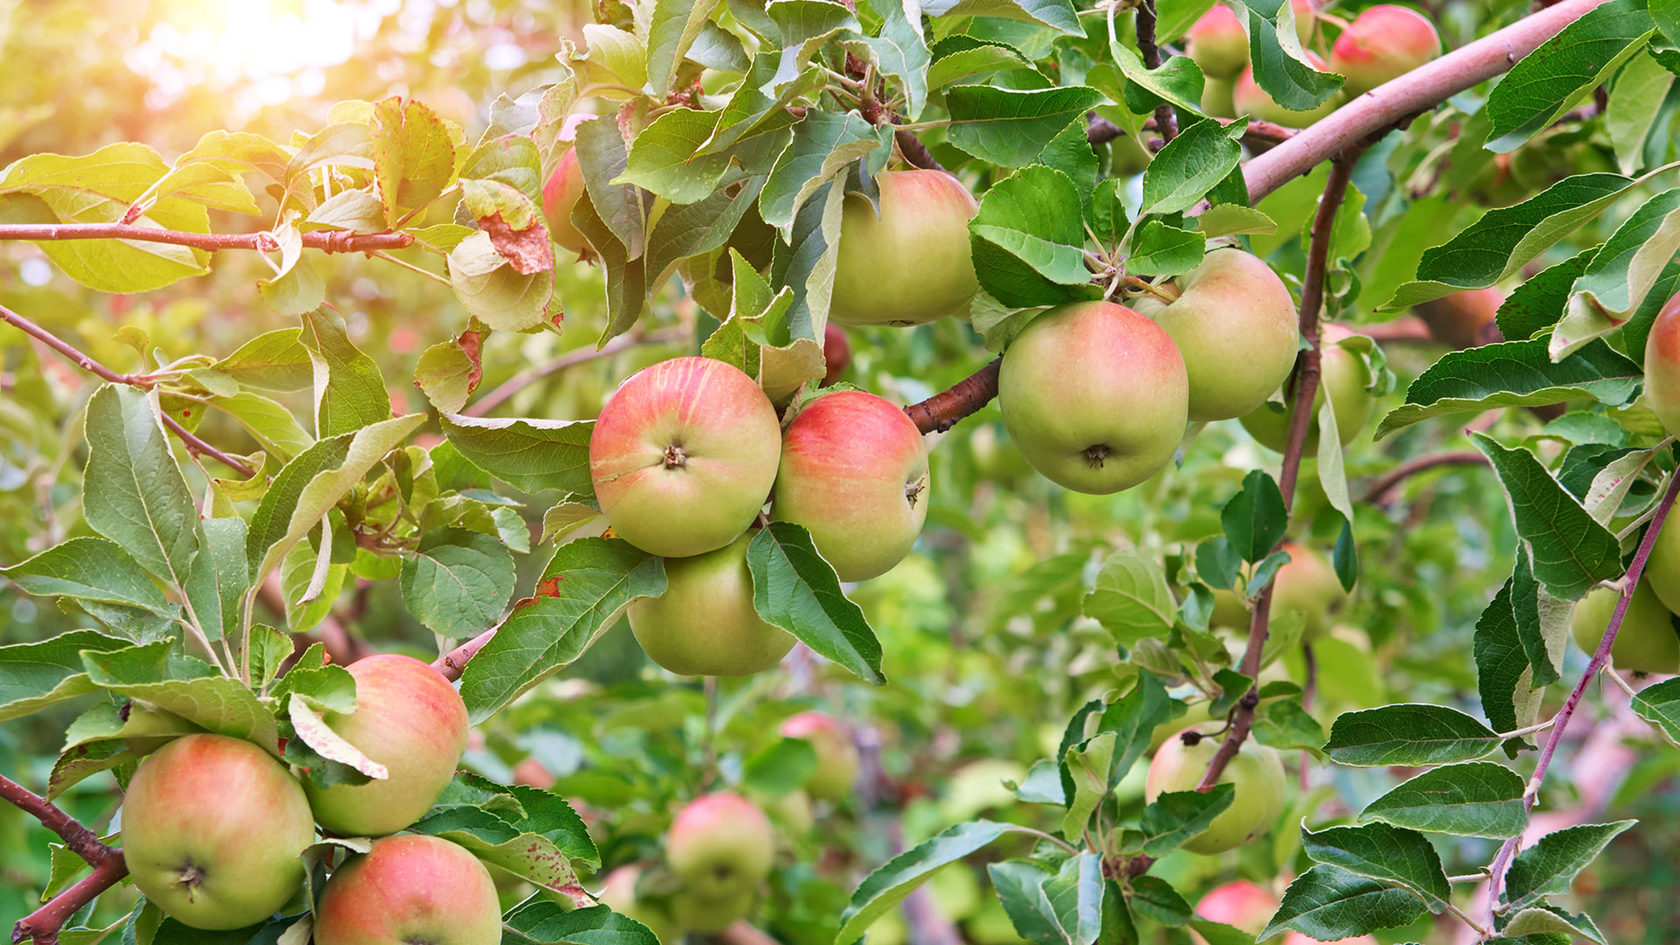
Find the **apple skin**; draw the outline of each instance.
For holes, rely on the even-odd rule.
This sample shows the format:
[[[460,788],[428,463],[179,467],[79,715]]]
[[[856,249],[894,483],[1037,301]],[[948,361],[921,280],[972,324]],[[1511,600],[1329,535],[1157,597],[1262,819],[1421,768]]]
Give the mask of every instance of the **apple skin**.
[[[356,680],[357,708],[350,714],[328,713],[324,718],[330,728],[373,760],[388,766],[389,778],[358,785],[340,785],[324,788],[305,782],[305,789],[318,822],[327,830],[342,836],[378,836],[399,831],[423,817],[452,779],[468,742],[469,716],[459,693],[436,669],[418,659],[396,654],[379,654],[360,659],[346,668]]]
[[[661,943],[677,945],[683,933],[666,909],[637,897],[636,886],[643,872],[640,867],[632,865],[616,868],[607,874],[597,898],[614,911],[640,922],[650,930]]]
[[[846,195],[829,318],[840,325],[917,325],[949,315],[965,317],[978,287],[971,255],[968,223],[978,210],[977,201],[955,177],[940,170],[885,171],[875,177],[879,187],[879,217],[870,201],[858,193]]]
[[[768,817],[756,806],[735,793],[717,792],[694,799],[677,814],[665,839],[666,862],[684,883],[684,890],[702,904],[730,903],[744,894],[749,901],[773,865],[775,850],[774,832]],[[681,918],[682,910],[678,910],[679,924],[695,929],[688,919]]]
[[[745,556],[752,536],[748,532],[723,548],[698,556],[665,559],[667,590],[661,597],[635,599],[626,610],[630,628],[650,660],[678,675],[742,676],[765,670],[777,664],[793,646],[794,636],[762,620],[754,609],[752,577]]]
[[[930,481],[927,450],[920,432],[901,408],[876,395],[860,391],[840,391],[816,397],[800,411],[785,431],[771,512],[774,519],[802,525],[810,531],[818,551],[831,564],[842,581],[855,582],[873,578],[891,569],[909,553],[919,536],[927,514]]]
[[[1368,388],[1372,379],[1369,366],[1361,354],[1343,345],[1342,341],[1354,334],[1338,326],[1326,325],[1321,336],[1320,388],[1315,394],[1313,402],[1314,417],[1308,424],[1305,450],[1308,455],[1316,454],[1318,440],[1316,414],[1323,405],[1324,389],[1328,388],[1332,396],[1339,440],[1345,447],[1359,437],[1375,406],[1375,401]],[[1241,424],[1260,444],[1281,453],[1286,445],[1292,409],[1274,408],[1269,401],[1240,418]],[[1293,405],[1288,386],[1279,395],[1286,404]]]
[[[1647,580],[1642,579],[1636,588],[1611,650],[1611,659],[1617,670],[1670,674],[1680,672],[1680,642],[1671,623],[1673,615],[1662,603]],[[1589,655],[1595,652],[1611,619],[1620,594],[1614,588],[1600,587],[1592,590],[1574,606],[1571,616],[1571,632],[1576,643]]]
[[[1169,333],[1132,309],[1101,300],[1059,306],[1037,316],[1017,335],[1003,359],[999,379],[999,404],[1010,438],[1039,473],[1068,489],[1093,494],[1112,494],[1140,483],[1170,462],[1184,434],[1188,408],[1188,382],[1184,361]]]
[[[1228,629],[1246,635],[1252,621],[1252,614],[1243,596],[1232,589],[1211,588],[1214,602],[1209,621],[1210,629]]]
[[[1295,363],[1300,335],[1295,304],[1284,282],[1259,258],[1240,249],[1228,248],[1211,251],[1198,266],[1162,288],[1176,299],[1169,304],[1148,293],[1134,299],[1131,307],[1159,323],[1173,339],[1185,362],[1189,384],[1188,419],[1195,423],[1239,417],[1261,406],[1287,379]]]
[[[285,766],[264,750],[247,741],[214,734],[191,734],[172,740],[142,761],[130,782],[122,806],[122,852],[135,886],[168,915],[190,927],[209,930],[237,929],[263,921],[288,902],[307,878],[299,856],[315,839],[314,825],[303,789]]]
[[[1317,5],[1316,0],[1291,0],[1291,6],[1295,17],[1296,31],[1299,42],[1304,46],[1311,41],[1316,31],[1317,23]]]
[[[1495,316],[1506,296],[1498,288],[1490,288],[1459,291],[1440,298],[1415,305],[1413,311],[1425,322],[1435,340],[1460,349],[1482,345],[1489,326],[1494,324]]]
[[[1130,177],[1145,172],[1152,161],[1152,155],[1136,136],[1130,135],[1122,135],[1109,142],[1110,172],[1113,177]]]
[[[718,895],[703,895],[691,889],[681,890],[671,897],[671,909],[674,920],[679,927],[695,932],[706,934],[721,932],[750,913],[758,898],[757,890],[751,887],[744,887],[735,891]]]
[[[1367,8],[1354,19],[1333,44],[1329,64],[1330,70],[1346,77],[1345,93],[1350,97],[1358,96],[1419,67],[1439,56],[1443,47],[1435,27],[1428,18],[1412,9],[1392,4],[1382,4]]]
[[[1200,103],[1203,113],[1211,117],[1234,118],[1237,114],[1234,99],[1234,79],[1218,79],[1209,77],[1205,81]]]
[[[561,157],[542,190],[542,210],[550,237],[554,242],[576,254],[582,255],[590,248],[587,240],[571,221],[571,211],[586,189],[583,175],[574,150],[569,148]]]
[[[782,723],[779,733],[785,737],[805,739],[811,744],[816,756],[816,767],[803,787],[814,798],[838,801],[851,793],[858,777],[859,759],[853,738],[844,725],[827,713],[808,711],[791,716]]]
[[[601,412],[590,440],[590,462],[596,497],[615,534],[646,552],[664,557],[689,557],[725,547],[742,534],[758,515],[774,484],[782,442],[777,412],[762,389],[744,372],[720,360],[689,356],[662,361],[635,374],[614,393]]]
[[[1292,543],[1282,546],[1292,559],[1279,568],[1275,579],[1271,609],[1273,616],[1299,611],[1304,618],[1301,640],[1305,644],[1323,635],[1346,604],[1348,595],[1341,584],[1330,561],[1314,549]]]
[[[851,352],[849,341],[845,330],[834,324],[825,325],[823,349],[825,361],[825,373],[820,385],[825,387],[836,383],[850,366]]]
[[[418,941],[433,945],[495,945],[502,940],[501,912],[494,883],[486,867],[468,850],[442,838],[422,835],[399,835],[374,840],[368,853],[351,857],[330,876],[316,909],[315,945],[399,945]]]
[[[1642,579],[1642,585],[1648,586],[1667,609],[1673,612],[1680,603],[1680,519],[1670,518],[1656,537]]]
[[[1680,294],[1676,294],[1667,301],[1654,320],[1646,344],[1644,355],[1644,369],[1645,375],[1644,402],[1657,416],[1666,431],[1673,436],[1680,428]]]
[[[1345,93],[1339,90],[1314,109],[1298,111],[1281,108],[1257,83],[1251,66],[1244,69],[1237,79],[1232,94],[1234,107],[1238,113],[1293,129],[1305,128],[1335,111],[1346,99]],[[1320,72],[1328,68],[1322,58],[1308,51],[1305,58]]]
[[[1186,52],[1208,78],[1227,80],[1235,78],[1248,63],[1249,43],[1242,21],[1229,7],[1216,3],[1193,24],[1186,33]]]
[[[1205,894],[1195,907],[1196,914],[1206,919],[1233,926],[1251,935],[1257,935],[1268,923],[1280,904],[1278,898],[1262,886],[1246,880],[1237,880],[1216,887]]]
[[[1269,828],[1282,811],[1285,793],[1285,772],[1276,750],[1252,741],[1246,742],[1222,773],[1218,783],[1233,783],[1235,791],[1232,805],[1216,817],[1205,831],[1185,842],[1182,847],[1194,853],[1210,855],[1231,850]],[[1186,746],[1180,736],[1166,740],[1155,754],[1148,769],[1145,786],[1145,802],[1153,802],[1160,794],[1195,790],[1222,742],[1221,737],[1202,737],[1195,746]]]

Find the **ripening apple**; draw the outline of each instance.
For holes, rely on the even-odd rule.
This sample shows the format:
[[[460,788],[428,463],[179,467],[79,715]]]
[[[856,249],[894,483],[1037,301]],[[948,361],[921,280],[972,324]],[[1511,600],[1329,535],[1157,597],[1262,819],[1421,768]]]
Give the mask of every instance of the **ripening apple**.
[[[1617,670],[1671,674],[1680,672],[1680,639],[1673,625],[1673,615],[1661,602],[1648,580],[1642,579],[1635,589],[1611,650],[1611,659]],[[1613,615],[1621,592],[1613,588],[1601,587],[1592,590],[1575,605],[1571,617],[1572,636],[1581,649],[1590,655],[1596,651]]]
[[[649,658],[665,669],[681,675],[741,676],[773,667],[792,648],[794,637],[760,618],[753,605],[753,582],[745,555],[752,536],[747,532],[725,547],[696,556],[664,559],[668,587],[661,597],[634,599],[626,611],[630,628]]]
[[[1665,607],[1673,613],[1680,604],[1680,516],[1671,516],[1665,522],[1654,541],[1643,576],[1642,584],[1648,585]]]
[[[1415,306],[1414,310],[1425,323],[1436,340],[1457,348],[1467,348],[1481,345],[1490,325],[1494,325],[1495,315],[1506,297],[1498,288],[1462,290]]]
[[[967,189],[952,175],[938,170],[909,170],[878,173],[879,211],[861,194],[848,194],[845,199],[829,318],[842,325],[917,325],[949,315],[965,317],[978,286],[972,262],[968,224],[979,206]]]
[[[1355,334],[1339,326],[1325,325],[1321,335],[1320,386],[1313,399],[1313,417],[1308,423],[1305,450],[1308,455],[1315,455],[1318,441],[1317,413],[1323,406],[1325,389],[1330,391],[1339,440],[1345,446],[1359,437],[1375,406],[1375,400],[1370,390],[1372,376],[1369,365],[1362,353],[1348,344]],[[1270,400],[1242,417],[1241,425],[1263,445],[1280,453],[1285,449],[1292,413],[1291,384],[1286,384],[1279,396],[1285,406]]]
[[[317,820],[325,829],[343,836],[376,836],[398,832],[424,816],[452,779],[467,744],[469,717],[461,697],[453,685],[429,664],[405,655],[379,654],[360,659],[346,668],[356,681],[356,709],[349,714],[327,713],[327,726],[374,761],[386,765],[390,776],[358,785],[342,784],[324,788],[306,782],[305,787]]]
[[[1333,45],[1329,63],[1330,70],[1347,78],[1344,90],[1349,97],[1358,96],[1419,67],[1439,56],[1442,50],[1441,41],[1434,25],[1426,16],[1409,8],[1391,4],[1381,4],[1365,9],[1349,24]]]
[[[1182,844],[1186,850],[1205,855],[1217,854],[1233,849],[1270,827],[1282,810],[1285,796],[1285,773],[1280,757],[1274,749],[1250,740],[1245,742],[1221,774],[1218,783],[1231,783],[1234,788],[1233,804],[1215,818],[1206,830]],[[1178,737],[1168,738],[1154,755],[1146,775],[1145,794],[1146,802],[1152,802],[1162,793],[1194,791],[1206,772],[1223,739],[1219,736],[1201,737],[1194,746],[1186,745],[1182,735],[1194,731],[1188,729]]]
[[[1205,80],[1200,104],[1202,112],[1210,117],[1233,118],[1237,115],[1234,99],[1235,83],[1233,79],[1218,79],[1209,77]]]
[[[615,534],[648,553],[669,558],[696,555],[722,548],[741,536],[758,515],[774,483],[782,442],[777,412],[760,386],[742,371],[722,361],[692,356],[669,359],[637,372],[616,391],[600,413],[590,440],[590,463],[596,497]]]
[[[810,743],[816,756],[816,767],[803,787],[815,798],[837,801],[850,794],[858,775],[859,759],[851,733],[841,722],[828,714],[816,711],[805,711],[790,717],[781,724],[780,732],[784,737],[804,739]]]
[[[1260,258],[1237,248],[1210,251],[1196,268],[1155,290],[1175,298],[1169,304],[1152,294],[1140,295],[1130,303],[1136,311],[1154,319],[1172,338],[1184,360],[1188,378],[1188,419],[1195,423],[1239,417],[1261,406],[1287,379],[1295,363],[1299,342],[1298,317],[1293,299],[1281,279]]]
[[[1666,302],[1654,320],[1647,339],[1644,355],[1644,402],[1656,415],[1668,434],[1675,435],[1680,429],[1680,294],[1676,294]]]
[[[1298,612],[1303,616],[1302,642],[1310,642],[1322,635],[1346,605],[1348,596],[1329,560],[1315,550],[1298,544],[1289,543],[1282,547],[1292,558],[1279,569],[1274,580],[1271,614],[1275,616]]]
[[[1170,462],[1184,434],[1188,408],[1188,382],[1184,361],[1168,332],[1132,309],[1101,300],[1063,305],[1036,316],[1013,341],[1003,358],[999,380],[999,406],[1012,441],[1038,472],[1068,489],[1097,495],[1117,492],[1142,482]]]
[[[582,172],[577,159],[575,149],[568,149],[562,156],[545,184],[542,193],[542,209],[550,237],[555,243],[577,254],[583,254],[589,247],[587,240],[571,221],[572,210],[586,189]]]
[[[642,875],[642,869],[634,864],[616,868],[607,874],[597,898],[611,909],[639,922],[648,928],[662,944],[676,945],[682,937],[682,930],[673,920],[667,909],[638,895],[636,887]]]
[[[851,353],[849,341],[844,329],[834,324],[825,325],[824,342],[825,373],[820,386],[829,386],[838,381],[850,365]]]
[[[1315,108],[1303,111],[1286,109],[1276,103],[1270,95],[1256,82],[1251,65],[1239,75],[1233,90],[1233,103],[1237,113],[1290,128],[1304,128],[1318,121],[1337,109],[1347,99],[1340,89]],[[1327,67],[1323,59],[1309,50],[1305,57],[1316,70],[1325,71]]]
[[[905,557],[916,542],[926,517],[930,482],[927,450],[921,433],[901,408],[878,396],[863,391],[840,391],[816,397],[798,413],[785,432],[771,510],[774,519],[802,525],[809,530],[817,549],[845,582],[861,581],[885,573]]]
[[[1185,34],[1186,54],[1195,62],[1207,78],[1225,80],[1234,79],[1248,63],[1249,47],[1248,38],[1241,19],[1227,6],[1217,3],[1193,24]]]
[[[713,895],[703,895],[691,889],[682,889],[672,895],[670,903],[673,920],[679,928],[705,934],[721,932],[750,913],[758,898],[758,890],[752,886],[744,886],[731,892]]]
[[[1317,22],[1317,0],[1291,0],[1291,5],[1295,20],[1296,31],[1299,42],[1304,46],[1310,42],[1316,30]]]
[[[419,942],[428,945],[495,945],[502,940],[501,912],[494,882],[485,866],[467,849],[440,837],[407,834],[376,839],[366,854],[352,856],[330,876],[315,910],[314,945],[400,945]]]
[[[251,742],[214,734],[194,734],[175,739],[141,761],[123,799],[121,828],[123,857],[136,887],[168,915],[193,928],[213,930],[239,929],[266,920],[298,891],[306,878],[300,855],[314,840],[314,825],[303,789],[282,763]]]
[[[684,885],[685,890],[704,902],[726,901],[746,893],[749,898],[769,873],[774,860],[775,840],[771,823],[759,808],[735,793],[717,792],[696,798],[677,813],[665,839],[666,861]],[[687,920],[678,919],[689,928]]]
[[[1278,898],[1262,886],[1246,880],[1237,880],[1216,887],[1205,894],[1195,907],[1195,913],[1202,918],[1232,926],[1254,936],[1265,928],[1280,904]]]

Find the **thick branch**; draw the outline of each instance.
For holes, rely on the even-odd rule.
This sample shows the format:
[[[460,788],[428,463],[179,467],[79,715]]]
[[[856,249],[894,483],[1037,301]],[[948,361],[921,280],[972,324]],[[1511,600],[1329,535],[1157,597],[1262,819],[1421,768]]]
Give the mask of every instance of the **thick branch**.
[[[1401,464],[1374,481],[1367,491],[1365,501],[1375,505],[1382,505],[1388,502],[1395,487],[1407,478],[1428,470],[1445,466],[1470,465],[1484,465],[1488,462],[1482,453],[1472,450],[1462,450],[1416,457]]]
[[[117,852],[100,841],[97,835],[52,803],[0,774],[0,798],[31,815],[65,842],[66,847],[92,865],[96,866]]]
[[[238,234],[207,234],[120,223],[94,223],[90,224],[0,224],[0,241],[56,241],[102,239],[118,239],[179,245],[210,251],[237,249],[277,251],[281,246],[269,232]],[[330,253],[363,252],[406,248],[414,243],[413,235],[406,233],[363,233],[341,230],[320,230],[302,234],[302,246]]]
[[[1001,357],[994,359],[979,371],[953,386],[921,402],[906,407],[905,411],[923,433],[945,432],[960,420],[980,410],[997,395],[1001,361]]]
[[[15,924],[12,934],[13,945],[28,941],[36,945],[58,945],[59,935],[65,923],[81,909],[128,874],[126,863],[122,855],[113,855],[98,864],[91,873]]]

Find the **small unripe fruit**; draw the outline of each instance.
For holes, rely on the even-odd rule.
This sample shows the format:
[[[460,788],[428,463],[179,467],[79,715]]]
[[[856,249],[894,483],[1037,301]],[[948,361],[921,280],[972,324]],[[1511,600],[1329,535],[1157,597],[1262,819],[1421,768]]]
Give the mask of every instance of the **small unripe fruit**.
[[[722,361],[700,357],[679,357],[656,364],[630,377],[608,401],[596,423],[590,441],[590,462],[596,497],[615,534],[650,554],[671,557],[697,555],[727,546],[749,527],[770,494],[779,461],[781,438],[778,414],[761,387],[742,371]]]
[[[636,887],[643,871],[637,866],[622,866],[608,873],[597,896],[600,902],[615,911],[641,923],[649,929],[662,944],[676,945],[682,937],[682,932],[665,909],[642,899],[637,895]]]
[[[1286,109],[1276,103],[1272,98],[1255,80],[1252,67],[1248,67],[1238,76],[1233,92],[1233,103],[1237,112],[1261,120],[1296,129],[1307,127],[1333,112],[1346,100],[1343,92],[1339,90],[1315,108],[1304,111]],[[1322,58],[1308,51],[1306,58],[1315,69],[1323,72],[1327,68]]]
[[[796,714],[783,722],[779,732],[785,737],[804,739],[810,743],[816,756],[816,767],[804,786],[812,797],[838,801],[850,793],[857,779],[859,759],[852,736],[842,723],[826,713],[809,711]]]
[[[1315,455],[1318,442],[1317,412],[1323,407],[1325,391],[1330,391],[1339,440],[1344,447],[1359,437],[1375,406],[1375,400],[1369,389],[1372,379],[1370,368],[1363,355],[1345,344],[1354,337],[1352,332],[1338,326],[1326,325],[1321,336],[1320,383],[1313,400],[1313,416],[1309,419],[1304,450],[1309,455]],[[1241,424],[1260,444],[1281,453],[1286,445],[1293,407],[1292,384],[1288,384],[1279,394],[1284,406],[1276,406],[1269,401],[1241,418]]]
[[[128,785],[122,808],[122,854],[136,887],[167,914],[189,927],[211,930],[237,929],[263,921],[289,901],[306,879],[300,855],[314,840],[314,826],[302,786],[276,758],[250,742],[214,734],[192,734],[171,741],[142,761]]]
[[[1116,177],[1130,177],[1144,172],[1151,163],[1152,155],[1135,135],[1122,135],[1109,142],[1110,164],[1110,173]]]
[[[1234,788],[1233,804],[1215,818],[1206,830],[1182,844],[1193,853],[1209,855],[1231,850],[1269,828],[1283,809],[1286,773],[1276,750],[1250,740],[1243,745],[1221,774],[1218,783],[1231,783]],[[1200,782],[1223,741],[1222,736],[1201,737],[1194,746],[1186,745],[1182,737],[1169,738],[1157,751],[1148,769],[1145,788],[1146,802],[1153,802],[1163,793],[1193,791]]]
[[[1282,547],[1292,558],[1280,568],[1275,577],[1271,610],[1274,616],[1295,613],[1303,615],[1302,642],[1310,642],[1321,636],[1345,607],[1348,597],[1330,561],[1313,549],[1297,544],[1287,544]]]
[[[702,555],[664,560],[668,589],[658,598],[637,598],[628,606],[627,617],[633,634],[650,659],[667,670],[682,675],[740,676],[771,668],[793,647],[794,637],[761,619],[754,608],[752,577],[745,557],[752,535],[748,532],[723,548]]]
[[[1680,294],[1676,294],[1667,301],[1654,320],[1647,339],[1644,355],[1645,384],[1644,389],[1644,404],[1654,412],[1666,431],[1675,436],[1680,429]]]
[[[685,890],[704,901],[725,901],[745,894],[749,897],[768,874],[774,861],[775,841],[771,823],[759,808],[735,793],[719,792],[697,798],[677,813],[665,841],[666,862],[684,883]]]
[[[705,934],[719,933],[749,914],[758,897],[757,891],[749,886],[730,893],[715,895],[703,895],[693,890],[685,889],[673,895],[670,902],[673,919],[679,928]]]
[[[978,286],[972,262],[968,224],[979,205],[958,179],[941,170],[884,171],[875,178],[879,187],[879,216],[867,197],[851,193],[845,199],[829,318],[841,325],[916,325],[950,315],[965,317]]]
[[[1237,115],[1234,99],[1234,79],[1221,79],[1209,78],[1205,80],[1200,104],[1202,112],[1210,117],[1233,118]]]
[[[1456,348],[1474,347],[1485,343],[1489,326],[1494,324],[1495,316],[1505,297],[1497,287],[1461,291],[1414,306],[1414,310],[1426,324],[1435,339]]]
[[[1360,95],[1419,67],[1439,56],[1442,48],[1438,33],[1430,20],[1416,11],[1396,5],[1383,4],[1367,8],[1350,23],[1332,46],[1329,69],[1346,77],[1345,91],[1349,97]]]
[[[803,408],[785,431],[772,508],[773,518],[807,527],[818,550],[844,582],[861,581],[887,572],[907,555],[916,542],[926,517],[930,482],[927,452],[921,433],[901,408],[878,396],[860,391],[841,391],[820,396]]]
[[[1618,670],[1670,674],[1680,672],[1680,642],[1672,623],[1673,616],[1653,591],[1648,581],[1642,579],[1635,590],[1611,648],[1611,660]],[[1574,640],[1588,655],[1595,652],[1612,617],[1620,595],[1617,589],[1601,587],[1591,591],[1575,605],[1571,617],[1571,629]]]
[[[330,876],[316,909],[315,945],[495,945],[502,937],[501,914],[495,885],[487,869],[470,851],[442,838],[423,835],[398,835],[375,840],[367,854],[352,857]]]
[[[1227,80],[1234,78],[1248,62],[1249,45],[1242,21],[1229,7],[1217,3],[1191,26],[1186,34],[1186,52],[1208,78]]]
[[[999,406],[1012,441],[1041,474],[1067,488],[1096,495],[1117,492],[1143,482],[1171,460],[1184,433],[1188,408],[1188,382],[1184,361],[1170,335],[1157,324],[1129,308],[1101,301],[1062,305],[1037,316],[1017,336],[1003,359],[999,380]]]
[[[574,149],[567,149],[544,185],[542,193],[542,208],[550,238],[559,245],[581,256],[589,247],[587,240],[571,221],[571,213],[578,200],[586,191],[583,175]]]
[[[820,386],[829,386],[838,381],[850,365],[851,353],[849,341],[844,329],[834,324],[830,324],[825,327],[824,340],[825,373]]]

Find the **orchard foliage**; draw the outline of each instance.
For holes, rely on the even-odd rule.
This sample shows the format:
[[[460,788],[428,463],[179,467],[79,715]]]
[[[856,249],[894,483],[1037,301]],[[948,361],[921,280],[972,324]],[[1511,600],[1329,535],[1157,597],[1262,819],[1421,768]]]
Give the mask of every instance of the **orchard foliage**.
[[[1431,3],[1432,29],[1370,52],[1422,18],[1369,4],[1198,0],[604,0],[577,24],[521,9],[523,66],[442,68],[394,43],[376,69],[335,75],[331,101],[297,103],[242,130],[126,134],[120,88],[54,130],[39,103],[0,106],[0,603],[0,838],[22,938],[193,942],[201,925],[245,925],[227,941],[353,941],[366,891],[412,856],[437,882],[399,891],[416,915],[442,900],[479,939],[509,941],[650,945],[688,933],[822,945],[956,936],[988,943],[1239,943],[1270,935],[1541,944],[1670,939],[1680,926],[1636,889],[1669,881],[1680,702],[1674,629],[1674,424],[1680,365],[1680,152],[1680,11],[1659,0]],[[182,797],[167,768],[209,738],[239,746],[294,811],[236,811],[269,834],[238,861],[282,860],[225,909],[171,901],[214,878],[218,851],[174,851],[210,790]],[[749,424],[679,383],[686,428],[655,443],[632,400],[661,377],[728,376]],[[48,67],[65,25],[17,16],[6,58]],[[1271,912],[1226,924],[1192,903],[1239,875]],[[358,658],[379,648],[422,655],[426,686],[379,686]],[[435,9],[438,63],[507,26]],[[630,478],[651,443],[668,478],[650,501]],[[742,470],[709,466],[711,449],[744,453]]]

